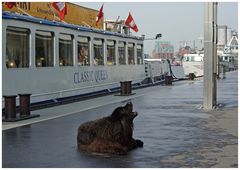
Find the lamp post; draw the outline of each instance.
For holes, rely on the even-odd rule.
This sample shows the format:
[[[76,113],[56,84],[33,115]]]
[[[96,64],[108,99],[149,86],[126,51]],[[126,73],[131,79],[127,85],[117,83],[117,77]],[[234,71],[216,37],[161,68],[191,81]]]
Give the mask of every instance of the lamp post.
[[[145,35],[143,33],[142,38],[144,40],[156,40],[162,37],[162,35],[163,34],[160,33],[156,34],[155,38],[145,38]]]
[[[144,40],[155,40],[162,37],[162,35],[163,34],[160,33],[156,34],[155,38],[145,38],[145,35],[142,35],[142,36]]]

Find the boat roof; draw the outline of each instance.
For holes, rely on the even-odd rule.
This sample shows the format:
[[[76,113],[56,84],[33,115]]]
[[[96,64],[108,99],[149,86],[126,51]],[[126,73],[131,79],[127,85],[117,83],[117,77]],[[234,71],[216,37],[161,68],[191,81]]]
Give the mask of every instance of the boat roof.
[[[11,19],[18,20],[35,23],[42,24],[46,25],[51,26],[63,27],[72,29],[81,31],[97,33],[107,35],[116,36],[124,38],[128,38],[138,40],[144,40],[143,37],[140,37],[129,35],[113,32],[102,30],[90,27],[83,26],[72,24],[56,21],[52,21],[45,19],[38,18],[22,14],[7,11],[3,11],[2,14],[2,19]]]

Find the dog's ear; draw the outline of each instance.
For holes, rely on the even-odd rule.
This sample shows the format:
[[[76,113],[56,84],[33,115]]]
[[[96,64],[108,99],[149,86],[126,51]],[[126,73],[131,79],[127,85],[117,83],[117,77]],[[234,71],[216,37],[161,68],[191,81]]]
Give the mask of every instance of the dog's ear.
[[[121,119],[122,115],[123,117],[124,108],[122,107],[118,107],[112,112],[111,117],[111,119],[115,121]]]
[[[124,107],[127,112],[130,113],[133,111],[133,106],[132,102],[128,102]]]

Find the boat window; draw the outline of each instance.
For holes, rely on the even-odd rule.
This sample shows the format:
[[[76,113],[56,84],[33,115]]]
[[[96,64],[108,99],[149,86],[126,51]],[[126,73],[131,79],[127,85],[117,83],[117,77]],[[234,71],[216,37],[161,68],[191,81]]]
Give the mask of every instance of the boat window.
[[[36,32],[35,47],[36,48],[35,52],[36,62],[36,67],[52,67],[53,65],[54,58],[53,51],[53,33],[51,32],[49,32],[37,30]]]
[[[143,64],[143,45],[142,44],[138,44],[137,47],[137,64]]]
[[[134,57],[134,43],[128,43],[128,64],[135,64]]]
[[[29,67],[29,60],[30,62],[29,55],[29,38],[30,30],[28,29],[13,27],[7,27],[6,44],[6,64],[7,68],[24,68]]]
[[[86,65],[90,65],[89,47],[89,43],[90,39],[89,37],[83,37],[79,36],[77,41],[78,45],[78,65],[84,66]]]
[[[187,56],[183,58],[186,60],[184,61],[189,61],[189,57]]]
[[[104,61],[103,48],[103,41],[105,40],[96,38],[93,40],[94,52],[94,65],[104,65]]]
[[[118,42],[118,47],[119,61],[120,66],[121,65],[125,65],[126,63],[125,50],[126,46],[125,48],[126,44],[125,42],[120,42],[122,41]]]
[[[73,66],[73,39],[72,35],[66,34],[59,34],[59,66]]]
[[[107,64],[110,65],[115,65],[116,64],[115,55],[115,41],[111,40],[107,40]]]

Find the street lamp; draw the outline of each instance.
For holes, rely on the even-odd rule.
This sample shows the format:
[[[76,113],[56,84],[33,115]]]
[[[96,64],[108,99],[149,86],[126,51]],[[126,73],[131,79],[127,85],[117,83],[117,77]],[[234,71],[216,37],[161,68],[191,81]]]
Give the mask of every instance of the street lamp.
[[[162,36],[162,34],[160,33],[156,35],[155,39],[161,38]]]
[[[155,38],[147,38],[145,39],[145,35],[142,35],[143,39],[145,40],[155,40],[162,37],[162,35],[163,34],[159,33],[157,34],[156,34]]]

